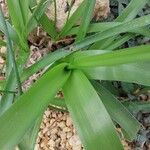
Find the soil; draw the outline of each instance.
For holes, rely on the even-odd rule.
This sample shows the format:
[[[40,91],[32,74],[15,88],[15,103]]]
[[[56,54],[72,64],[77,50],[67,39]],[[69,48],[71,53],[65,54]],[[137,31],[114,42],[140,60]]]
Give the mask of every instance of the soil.
[[[71,6],[70,17],[73,14],[83,1],[84,0],[56,0],[56,5],[57,3],[56,9],[57,7],[56,15],[55,17],[55,10],[53,1],[50,5],[49,5],[47,13],[47,16],[54,21],[56,16],[56,27],[57,27],[59,31],[62,28],[67,20],[68,14]],[[107,18],[108,14],[110,13],[109,0],[96,0],[96,1],[93,17],[95,17],[97,21],[98,20],[99,20],[103,18]]]

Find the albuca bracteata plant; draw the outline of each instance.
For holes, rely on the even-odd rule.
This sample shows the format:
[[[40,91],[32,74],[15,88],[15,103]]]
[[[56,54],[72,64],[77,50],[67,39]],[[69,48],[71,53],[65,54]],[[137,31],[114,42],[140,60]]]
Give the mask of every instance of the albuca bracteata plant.
[[[60,107],[62,103],[71,116],[84,147],[87,150],[119,150],[123,149],[118,132],[116,132],[115,125],[119,124],[125,139],[132,140],[136,138],[137,132],[143,127],[132,114],[129,108],[130,103],[127,105],[118,100],[116,95],[108,88],[102,84],[102,81],[110,82],[111,81],[121,81],[129,83],[134,83],[146,86],[150,86],[150,44],[127,48],[120,48],[125,42],[139,35],[150,37],[150,15],[146,15],[141,17],[136,18],[138,13],[150,0],[131,0],[129,4],[117,18],[112,22],[104,22],[92,23],[91,20],[96,0],[84,0],[81,4],[67,21],[61,31],[57,32],[55,26],[55,22],[49,19],[46,14],[47,7],[52,0],[42,0],[37,2],[36,0],[7,0],[7,3],[10,17],[5,19],[1,9],[0,14],[0,34],[4,35],[5,41],[0,42],[7,45],[6,66],[6,77],[4,85],[4,91],[0,103],[0,150],[7,150],[12,149],[17,145],[20,147],[27,140],[32,142],[28,143],[28,148],[33,149],[36,138],[35,134],[38,132],[43,112],[49,104],[56,105]],[[74,43],[66,47],[62,48],[50,53],[28,68],[24,68],[24,64],[28,61],[30,51],[27,40],[30,32],[38,26],[41,26],[49,35],[55,41],[67,36],[71,36],[75,37]],[[46,69],[42,76],[32,85],[30,89],[23,93],[21,88],[21,84],[32,75],[45,67]],[[61,90],[64,96],[59,105],[59,98],[55,98],[56,93]],[[145,108],[150,108],[150,103],[145,103]],[[135,108],[140,104],[136,103]],[[15,92],[5,92],[7,91],[17,91]]]

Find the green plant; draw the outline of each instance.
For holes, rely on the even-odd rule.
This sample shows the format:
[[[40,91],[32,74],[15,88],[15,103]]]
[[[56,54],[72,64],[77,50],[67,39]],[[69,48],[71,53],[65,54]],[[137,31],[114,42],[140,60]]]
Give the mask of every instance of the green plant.
[[[2,11],[0,13],[0,29],[6,37],[7,48],[6,79],[4,84],[3,95],[0,102],[0,149],[11,149],[18,144],[20,149],[33,149],[36,137],[42,117],[42,114],[48,105],[59,106],[70,112],[73,121],[86,150],[111,149],[123,149],[115,128],[116,123],[120,125],[125,138],[129,140],[133,140],[139,130],[142,126],[131,113],[131,109],[150,109],[150,103],[121,103],[112,91],[107,89],[108,87],[103,85],[103,80],[110,81],[121,81],[129,83],[135,83],[150,87],[149,69],[150,65],[150,45],[145,45],[122,49],[116,49],[130,39],[138,35],[150,37],[150,31],[148,26],[150,23],[150,15],[146,15],[138,18],[135,18],[138,13],[149,0],[131,0],[130,4],[123,11],[114,22],[94,23],[90,23],[92,11],[88,11],[88,7],[93,8],[95,1],[91,1],[85,0],[72,16],[68,20],[62,30],[58,34],[55,28],[55,23],[49,19],[45,14],[45,10],[47,6],[48,1],[42,0],[37,4],[35,0],[29,0],[25,1],[17,0],[7,0],[9,10],[11,19],[11,23],[7,20],[5,20]],[[30,67],[24,69],[24,64],[27,60],[29,56],[29,50],[27,42],[28,34],[40,24],[46,32],[55,40],[65,37],[67,35],[77,35],[77,39],[73,44],[49,54]],[[46,67],[48,67],[42,77],[25,93],[22,92],[21,83],[27,79],[36,72]],[[60,89],[64,94],[64,98],[60,102],[54,97]],[[80,26],[74,27],[75,23],[82,15],[86,16],[87,11],[89,16],[82,20]],[[1,45],[5,45],[5,42],[1,41]],[[15,51],[18,47],[19,51]]]

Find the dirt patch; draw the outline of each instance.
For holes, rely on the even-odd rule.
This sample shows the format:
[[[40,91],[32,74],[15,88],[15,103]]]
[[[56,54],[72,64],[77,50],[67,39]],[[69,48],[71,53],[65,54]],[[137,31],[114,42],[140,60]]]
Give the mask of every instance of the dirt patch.
[[[38,135],[38,138],[36,143],[35,150],[82,150],[83,148],[80,140],[73,125],[72,121],[68,113],[64,113],[59,111],[51,110],[49,107],[45,112],[43,118],[42,125],[41,123],[40,131]]]
[[[59,30],[62,28],[67,20],[69,9],[69,8],[67,7],[72,6],[71,8],[70,17],[73,14],[83,1],[84,0],[76,0],[72,1],[73,0],[56,0],[56,5],[57,3],[56,9],[57,7],[56,14],[56,25]],[[100,20],[102,18],[106,18],[108,15],[110,11],[109,2],[109,0],[96,0],[96,1],[93,17],[97,18],[96,19],[96,20]],[[55,18],[55,11],[54,2],[53,4],[52,2],[48,8],[47,14],[49,18],[53,20],[54,22]],[[71,1],[73,2],[73,4],[71,4]]]

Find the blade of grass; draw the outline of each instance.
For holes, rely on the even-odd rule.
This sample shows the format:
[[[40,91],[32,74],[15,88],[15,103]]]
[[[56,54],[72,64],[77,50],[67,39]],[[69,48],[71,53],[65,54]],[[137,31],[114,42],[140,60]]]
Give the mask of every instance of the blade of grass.
[[[15,31],[8,21],[6,21],[7,27],[8,32],[10,37],[9,38],[14,41],[14,43],[18,45],[19,49],[19,50],[18,54],[19,52],[20,56],[19,58],[21,59],[17,62],[22,62],[18,64],[22,64],[20,66],[25,63],[28,55],[28,53],[27,53],[29,49],[28,46],[27,41],[27,37],[23,35],[15,28]],[[6,28],[4,24],[3,23],[3,19],[1,16],[0,21],[0,29],[6,36],[7,32],[6,34],[6,29],[4,28]],[[23,29],[22,30],[23,32]]]
[[[69,1],[67,0],[67,2],[69,6],[68,11],[67,20],[68,22],[71,12],[71,10],[75,2],[75,0],[71,0]]]
[[[132,37],[134,37],[138,35],[142,35],[146,37],[149,37],[150,39],[150,32],[149,28],[145,27],[141,27],[143,28],[139,28],[131,31],[127,31],[130,33],[126,33],[126,37],[130,36],[132,32]],[[103,39],[101,42],[98,42],[94,44],[94,45],[90,47],[90,48],[94,49],[98,47],[101,49],[108,49],[109,47],[113,47],[114,43],[114,38],[113,38],[106,40],[105,38],[105,43]],[[119,44],[122,44],[126,42],[126,40],[120,40],[123,41]],[[120,46],[122,45],[117,45]],[[99,46],[100,45],[102,46]]]
[[[133,34],[126,34],[122,36],[121,36],[110,44],[108,47],[105,48],[108,50],[114,50],[122,45],[126,42],[135,37],[135,35]]]
[[[11,149],[17,144],[18,144],[21,138],[32,125],[39,116],[46,108],[54,97],[57,91],[61,88],[68,78],[71,72],[67,72],[63,69],[65,68],[67,64],[63,63],[50,70],[39,79],[28,91],[18,98],[18,99],[0,118],[0,145],[1,149]]]
[[[64,89],[65,101],[72,118],[75,126],[76,127],[81,140],[86,150],[109,149],[115,150],[117,149],[121,150],[123,148],[120,142],[112,122],[104,106],[96,92],[86,77],[82,72],[78,70],[74,70],[71,75],[69,79],[65,85],[63,89]]]
[[[123,24],[114,27],[103,32],[100,32],[90,36],[86,38],[80,42],[78,42],[75,44],[69,45],[71,46],[64,48],[66,49],[70,49],[71,47],[71,50],[75,50],[83,48],[91,44],[96,42],[113,36],[118,34],[123,33],[130,31],[134,31],[137,27],[138,30],[138,28],[146,26],[150,24],[149,21],[150,23],[150,15],[145,15],[145,16],[135,19],[132,20],[132,21],[121,23]]]
[[[119,22],[101,22],[99,23],[92,23],[90,24],[88,29],[87,32],[88,33],[101,32],[111,28],[119,25],[123,23]],[[77,27],[73,27],[70,31],[68,31],[67,35],[76,35],[78,33],[79,27],[78,25]]]
[[[18,90],[21,95],[22,92],[21,83],[19,74],[15,58],[13,47],[12,42],[10,38],[9,33],[6,22],[5,21],[4,15],[3,14],[1,8],[0,9],[0,17],[5,30],[5,33],[7,45],[7,50],[8,48],[7,52],[8,56],[7,54],[7,74],[9,75],[10,72],[13,68],[14,70],[15,75],[17,82],[18,86]]]
[[[54,19],[55,26],[56,28],[57,18],[57,4],[56,0],[52,0],[54,1],[54,10],[55,8]]]
[[[129,21],[136,17],[139,12],[146,4],[146,2],[147,4],[149,0],[141,0],[143,1],[139,0],[131,0],[129,4],[118,17],[117,17],[115,21],[121,22],[128,21]]]
[[[86,1],[84,0],[82,3],[72,15],[68,20],[62,29],[60,33],[57,38],[58,39],[64,37],[68,32],[75,24],[79,19],[81,16],[84,10],[85,4]]]
[[[12,91],[10,91],[6,90],[8,91],[1,89],[3,90],[0,90],[1,93],[14,93],[14,94],[18,92]]]
[[[133,102],[129,101],[131,102],[126,101],[128,102],[123,102],[123,105],[128,108],[131,112],[135,112],[135,111],[139,112],[140,111],[145,111],[149,112],[150,108],[150,102]]]
[[[142,0],[144,1],[138,0],[131,0],[129,4],[123,11],[120,16],[117,17],[115,21],[118,22],[126,22],[131,20],[136,17],[136,16],[140,10],[145,6],[148,1],[149,0]],[[110,45],[112,45],[108,43],[114,42],[113,41],[115,37],[114,38],[110,38],[108,39],[102,40],[94,44],[91,48],[92,49],[104,49]]]
[[[12,22],[18,34],[21,34],[26,37],[26,34],[24,30],[25,30],[25,25],[28,19],[28,14],[29,16],[28,10],[29,12],[28,5],[28,0],[24,1],[16,0],[11,1],[13,0],[7,0],[8,7],[9,11],[9,13],[11,17]]]
[[[90,22],[92,17],[95,4],[96,0],[92,0],[88,1],[90,0],[85,0],[85,6],[84,11],[82,17],[81,24],[80,24],[76,39],[76,42],[78,42],[82,40],[83,40],[86,35]]]
[[[120,22],[107,22],[103,23],[104,22],[100,23],[94,23],[90,24],[88,29],[87,33],[102,32],[112,28],[114,27],[123,24]],[[131,36],[135,37],[137,33],[138,34],[143,35],[143,36],[150,37],[150,32],[149,28],[143,27],[145,28],[139,28],[131,31],[127,31],[133,33],[133,35]],[[67,33],[69,34],[67,35],[76,35],[78,31],[79,27],[75,27]],[[107,49],[109,47],[113,47],[114,43],[114,41],[110,40],[112,41],[107,41],[106,47],[105,45],[103,49]],[[91,46],[91,50],[92,49],[95,48],[93,49],[97,48],[97,44],[100,45],[98,42],[96,45],[95,43],[95,47],[93,46]],[[127,33],[126,36],[127,40],[128,39],[127,37],[132,35],[129,33]],[[124,43],[126,41],[124,40],[119,39],[123,42],[120,43]],[[123,39],[125,38],[124,36]],[[119,44],[118,47],[120,46]]]
[[[15,95],[15,93],[11,92],[4,92],[4,93],[1,99],[0,104],[0,116],[12,105]],[[16,79],[14,73],[14,71],[12,70],[6,80],[4,91],[15,91],[16,89]]]
[[[13,41],[18,45],[19,45],[19,41],[18,43],[19,39],[18,36],[11,25],[10,24],[10,23],[6,21],[7,26],[10,36],[11,40]],[[0,31],[2,31],[5,35],[6,33],[5,32],[5,28],[2,23],[2,19],[1,21],[2,18],[0,18]]]
[[[34,8],[33,13],[31,9],[32,14],[29,19],[26,25],[26,27],[28,30],[28,34],[36,27],[39,22],[40,18],[42,17],[44,13],[47,8],[48,4],[48,1],[46,0],[40,0],[40,1],[37,5],[35,9]]]
[[[6,46],[6,42],[4,42],[4,41],[0,39],[0,46]]]
[[[30,0],[24,0],[26,1],[19,0],[15,1],[19,3],[20,10],[22,15],[22,19],[25,26],[26,25],[28,21],[30,16],[30,12],[29,8]],[[21,19],[21,18],[20,17],[20,19]]]
[[[5,79],[0,79],[0,90],[3,90],[4,89],[5,81],[6,83]]]
[[[39,22],[44,30],[55,40],[55,39],[58,35],[58,34],[55,27],[55,23],[51,20],[44,14],[40,19]]]

